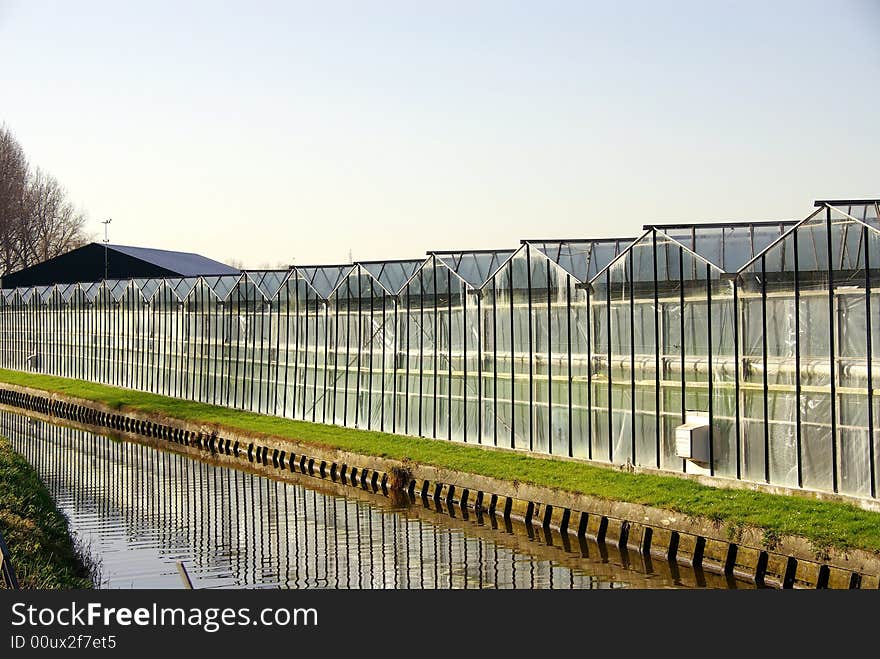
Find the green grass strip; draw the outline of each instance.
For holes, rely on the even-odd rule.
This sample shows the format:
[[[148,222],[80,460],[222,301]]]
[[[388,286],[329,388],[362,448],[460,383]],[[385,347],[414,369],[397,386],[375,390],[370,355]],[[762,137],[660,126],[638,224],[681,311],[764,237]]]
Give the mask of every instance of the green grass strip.
[[[0,530],[12,555],[12,564],[21,587],[31,589],[65,589],[92,588],[92,582],[80,555],[70,538],[66,518],[57,509],[50,494],[37,474],[24,457],[15,452],[6,438],[0,437]]]
[[[816,547],[857,548],[880,553],[880,513],[867,511],[848,503],[821,501],[800,497],[712,487],[672,476],[626,473],[607,467],[511,452],[490,451],[471,445],[298,421],[70,379],[0,369],[0,381],[63,394],[102,403],[120,411],[129,410],[158,414],[186,421],[219,424],[235,430],[261,433],[309,444],[340,449],[366,455],[402,460],[562,490],[612,500],[646,505],[737,526],[752,526],[762,528],[769,546],[779,535],[798,535],[810,540]]]

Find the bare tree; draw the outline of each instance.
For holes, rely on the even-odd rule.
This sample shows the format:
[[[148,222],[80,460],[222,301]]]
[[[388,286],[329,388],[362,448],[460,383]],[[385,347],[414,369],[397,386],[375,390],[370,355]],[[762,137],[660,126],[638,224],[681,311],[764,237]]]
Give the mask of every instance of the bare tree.
[[[56,179],[39,168],[31,169],[20,145],[12,133],[4,126],[0,126],[0,273],[5,274],[52,258],[85,244],[89,239],[84,233],[85,217],[68,199],[66,191]]]
[[[0,126],[0,272],[6,273],[20,265],[16,243],[16,237],[24,215],[25,199],[25,191],[27,187],[28,165],[22,148],[10,131],[4,126]]]
[[[20,227],[19,243],[21,251],[21,260],[29,265],[53,258],[65,252],[82,245],[85,220],[84,214],[78,212],[67,198],[66,191],[55,178],[37,168],[29,179],[25,195],[26,214]]]

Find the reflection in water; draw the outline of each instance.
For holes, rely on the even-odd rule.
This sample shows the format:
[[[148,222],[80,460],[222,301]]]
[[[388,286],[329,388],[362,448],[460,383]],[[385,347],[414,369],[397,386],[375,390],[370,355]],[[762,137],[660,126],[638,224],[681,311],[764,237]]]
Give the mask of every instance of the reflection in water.
[[[618,552],[618,569],[608,569],[608,548],[593,544],[592,551],[584,542],[572,549],[568,538],[520,533],[492,529],[485,523],[430,511],[419,505],[409,507],[393,506],[385,499],[350,488],[334,494],[332,485],[306,478],[308,487],[209,464],[177,454],[43,422],[7,412],[0,412],[0,430],[37,470],[77,534],[102,565],[103,588],[182,588],[176,562],[183,561],[195,587],[365,588],[553,588],[668,587],[681,583],[677,570],[651,575],[629,572],[628,554]],[[689,585],[706,585],[700,574]],[[649,559],[640,572],[651,572]]]

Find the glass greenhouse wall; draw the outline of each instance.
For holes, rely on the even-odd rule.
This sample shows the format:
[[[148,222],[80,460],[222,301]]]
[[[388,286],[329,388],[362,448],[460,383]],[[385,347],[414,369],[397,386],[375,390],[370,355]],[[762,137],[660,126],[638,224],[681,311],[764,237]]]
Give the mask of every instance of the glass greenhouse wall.
[[[804,220],[793,222],[647,226],[639,238],[583,240],[525,240],[516,250],[431,252],[425,259],[295,267],[287,271],[247,271],[240,275],[183,279],[138,279],[3,290],[0,299],[0,363],[3,367],[72,377],[302,420],[674,471],[696,471],[722,477],[870,497],[877,497],[876,457],[880,447],[873,355],[880,325],[876,270],[880,262],[877,202],[823,202]],[[695,411],[709,418],[710,460],[701,468],[676,456],[675,429]]]

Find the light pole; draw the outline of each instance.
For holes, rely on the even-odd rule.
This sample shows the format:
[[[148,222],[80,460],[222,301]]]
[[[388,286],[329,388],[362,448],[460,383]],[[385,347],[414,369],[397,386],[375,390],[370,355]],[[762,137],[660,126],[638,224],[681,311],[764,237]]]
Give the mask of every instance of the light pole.
[[[112,221],[112,217],[102,222],[104,226],[104,234],[105,234],[103,242],[104,244],[104,280],[108,279],[108,262],[109,226],[108,226]]]

